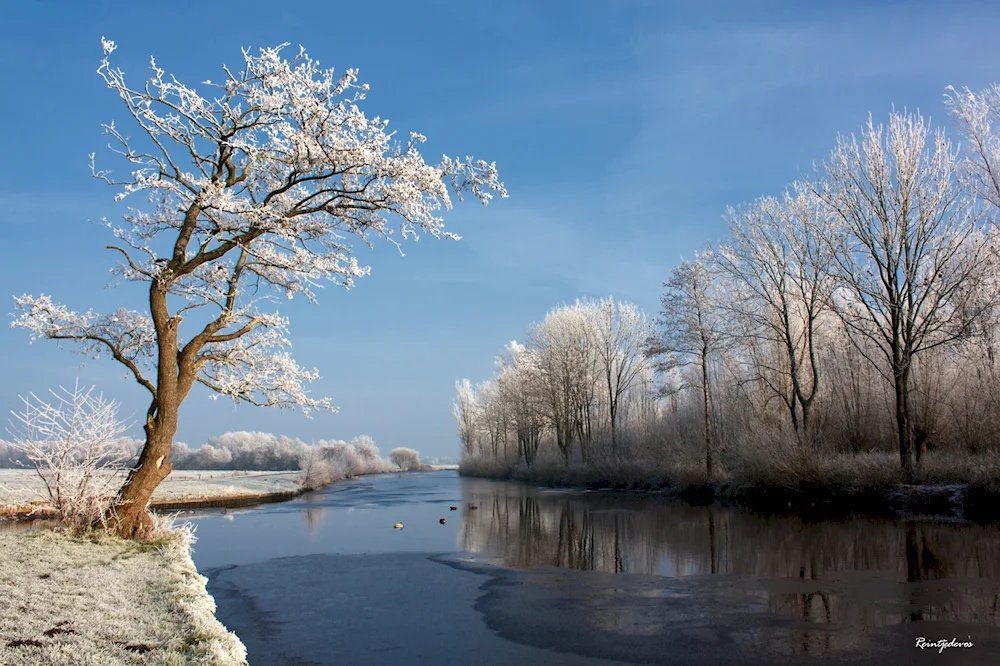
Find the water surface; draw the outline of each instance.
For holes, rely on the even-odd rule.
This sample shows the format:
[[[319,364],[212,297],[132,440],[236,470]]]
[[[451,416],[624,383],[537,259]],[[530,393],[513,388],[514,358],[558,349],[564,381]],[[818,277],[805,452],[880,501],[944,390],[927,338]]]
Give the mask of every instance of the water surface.
[[[941,522],[874,520],[810,523],[794,518],[769,518],[717,507],[692,507],[670,500],[603,492],[572,492],[458,477],[453,471],[364,477],[339,483],[291,502],[196,518],[199,539],[193,556],[218,603],[220,620],[239,634],[249,648],[251,664],[625,664],[901,663],[984,664],[1000,662],[1000,528]],[[916,648],[918,638],[972,643],[972,647]]]

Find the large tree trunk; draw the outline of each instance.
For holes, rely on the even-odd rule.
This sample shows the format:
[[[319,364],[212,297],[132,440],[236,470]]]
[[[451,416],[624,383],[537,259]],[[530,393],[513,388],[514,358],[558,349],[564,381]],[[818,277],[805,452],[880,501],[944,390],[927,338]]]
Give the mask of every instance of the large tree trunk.
[[[148,505],[156,488],[170,473],[172,466],[168,459],[172,446],[172,435],[160,432],[155,426],[150,431],[136,467],[131,470],[106,518],[114,533],[123,538],[132,539],[141,537],[149,531],[152,526],[152,518],[148,511]]]
[[[194,360],[181,358],[178,352],[177,330],[181,317],[170,317],[167,307],[167,291],[162,285],[155,283],[150,287],[150,309],[157,336],[158,358],[156,390],[148,411],[145,427],[146,441],[136,466],[132,469],[105,517],[112,531],[122,538],[141,538],[147,534],[153,523],[147,506],[155,489],[170,473],[172,466],[169,460],[174,436],[177,432],[179,407],[194,381]]]
[[[898,371],[895,375],[895,388],[896,416],[900,458],[904,481],[908,483],[913,480],[912,432],[910,425],[910,412],[908,396],[908,373],[904,371]]]
[[[702,349],[701,358],[702,384],[704,415],[704,428],[707,482],[711,483],[713,476],[713,463],[711,433],[710,398],[709,377],[707,362],[707,344]]]

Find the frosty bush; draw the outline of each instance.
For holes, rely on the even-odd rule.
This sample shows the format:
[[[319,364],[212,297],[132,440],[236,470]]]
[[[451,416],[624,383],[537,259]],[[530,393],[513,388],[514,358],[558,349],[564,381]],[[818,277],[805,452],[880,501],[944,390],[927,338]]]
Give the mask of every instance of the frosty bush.
[[[364,435],[347,442],[339,441],[321,441],[313,446],[305,445],[304,450],[299,459],[299,467],[302,471],[299,482],[304,489],[311,490],[341,479],[355,476],[393,471],[395,467],[393,463],[381,457],[371,437]]]
[[[412,449],[403,447],[399,447],[391,451],[389,455],[391,461],[403,471],[418,470],[424,467],[420,461],[418,452]]]
[[[100,520],[111,502],[116,488],[120,486],[127,462],[135,455],[133,441],[122,436],[127,427],[117,416],[118,403],[94,394],[94,387],[80,387],[78,383],[71,391],[60,387],[60,392],[50,391],[54,399],[48,403],[33,394],[21,398],[24,404],[22,413],[13,412],[14,419],[8,428],[13,440],[6,446],[18,456],[31,464],[45,485],[48,500],[67,524],[89,525]]]
[[[182,442],[175,443],[171,457],[174,469],[225,470],[252,470],[289,471],[299,469],[299,460],[308,445],[299,439],[286,436],[279,436],[271,433],[239,431],[225,433],[221,435],[209,438],[207,443],[197,448],[192,448]]]

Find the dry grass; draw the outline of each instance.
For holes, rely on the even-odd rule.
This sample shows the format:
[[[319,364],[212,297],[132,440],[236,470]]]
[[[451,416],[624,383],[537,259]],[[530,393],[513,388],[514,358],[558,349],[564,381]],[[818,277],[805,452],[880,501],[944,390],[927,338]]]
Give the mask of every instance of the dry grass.
[[[233,497],[295,491],[299,489],[298,472],[186,471],[173,471],[154,492],[153,501],[179,501],[190,499]],[[25,469],[0,469],[0,507],[21,504],[35,504],[47,500],[44,485],[33,470]]]
[[[0,583],[5,591],[0,597],[0,663],[49,665],[188,664],[246,664],[246,650],[240,641],[214,618],[215,602],[205,590],[206,579],[198,574],[189,554],[191,535],[187,530],[172,530],[162,523],[157,538],[143,542],[123,541],[98,532],[43,528],[0,532]]]
[[[476,457],[463,459],[460,471],[463,475],[519,480],[533,483],[564,486],[600,486],[638,489],[645,488],[665,488],[682,489],[711,484],[737,496],[752,490],[770,489],[781,494],[803,491],[810,493],[865,496],[901,487],[904,483],[898,453],[877,451],[854,454],[810,454],[793,441],[772,441],[765,444],[760,442],[742,443],[738,449],[718,452],[718,469],[711,480],[707,478],[703,460],[685,451],[668,451],[659,459],[649,460],[639,457],[620,462],[594,461],[586,465],[577,460],[567,465],[561,457],[540,451],[539,459],[531,466]],[[939,486],[967,485],[986,494],[1000,493],[1000,453],[964,454],[930,451],[924,457],[910,485]]]

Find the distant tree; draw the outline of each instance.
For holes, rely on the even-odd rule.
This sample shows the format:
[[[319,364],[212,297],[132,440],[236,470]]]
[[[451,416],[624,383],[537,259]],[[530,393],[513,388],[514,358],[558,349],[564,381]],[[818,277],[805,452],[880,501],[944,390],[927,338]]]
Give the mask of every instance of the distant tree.
[[[660,369],[667,373],[682,366],[693,365],[698,369],[699,381],[694,386],[699,391],[702,403],[705,461],[707,479],[713,479],[714,467],[711,409],[712,393],[711,365],[728,337],[726,320],[719,306],[721,296],[717,292],[714,277],[709,267],[711,255],[703,255],[677,265],[665,285],[666,291],[661,300],[661,310],[655,322],[656,332],[647,343],[646,353],[657,362]]]
[[[468,379],[464,379],[456,382],[456,390],[457,396],[453,405],[453,412],[458,424],[460,440],[465,454],[470,455],[474,454],[476,450],[477,406],[475,391]]]
[[[111,314],[77,313],[43,295],[17,297],[15,326],[28,329],[35,337],[76,341],[85,355],[107,354],[126,367],[151,398],[144,425],[145,444],[108,517],[121,537],[135,537],[151,524],[146,508],[155,488],[171,471],[170,457],[180,406],[196,382],[235,400],[270,406],[331,409],[329,400],[309,397],[303,385],[319,375],[298,365],[287,351],[287,319],[256,307],[269,288],[290,298],[298,294],[313,302],[315,289],[324,279],[348,288],[369,269],[359,265],[346,238],[353,236],[370,245],[372,236],[393,242],[389,214],[397,215],[403,240],[422,231],[435,237],[458,238],[445,230],[437,211],[451,206],[449,189],[458,196],[469,190],[485,204],[494,192],[507,196],[493,163],[445,158],[436,166],[425,163],[416,146],[425,138],[415,133],[401,146],[380,117],[368,118],[359,107],[368,86],[358,84],[355,69],[336,77],[301,50],[290,60],[281,59],[282,46],[261,50],[257,57],[244,50],[242,71],[225,68],[222,83],[204,82],[208,97],[166,75],[152,60],[152,74],[143,86],[131,87],[109,61],[115,43],[102,39],[104,54],[98,72],[109,87],[118,94],[142,135],[135,141],[112,123],[104,126],[133,170],[130,177],[118,181],[94,167],[94,176],[122,189],[116,199],[145,192],[152,207],[144,211],[130,208],[114,232],[119,243],[108,247],[123,258],[114,272],[123,279],[148,284],[148,312],[121,309]],[[185,318],[191,331],[182,334]]]
[[[538,365],[538,353],[514,341],[505,346],[504,354],[497,359],[497,369],[496,382],[500,398],[507,404],[518,445],[518,459],[529,465],[534,462],[539,447],[544,426],[545,411],[544,398],[541,391],[541,377]]]
[[[503,456],[505,460],[508,454],[507,448],[510,413],[507,401],[494,377],[482,382],[477,386],[476,393],[481,408],[479,416],[481,425],[486,436],[490,451],[494,459],[501,459],[501,445],[503,452]]]
[[[558,449],[568,464],[574,441],[580,439],[582,458],[586,461],[586,444],[590,434],[590,417],[595,391],[594,373],[596,369],[593,320],[585,310],[586,306],[578,302],[574,305],[561,306],[550,311],[541,322],[532,326],[529,332],[529,346],[537,353],[539,375]]]
[[[380,460],[379,451],[373,438],[367,435],[361,435],[352,439],[349,444],[357,453],[360,459],[368,464]]]
[[[418,470],[423,467],[420,461],[418,452],[412,448],[400,447],[392,450],[389,455],[390,460],[402,470],[405,471]]]
[[[643,355],[643,346],[651,332],[645,316],[634,304],[617,302],[608,297],[598,302],[593,309],[595,317],[595,350],[599,374],[603,384],[604,396],[607,401],[613,451],[617,454],[617,424],[624,397],[641,377],[647,361]]]
[[[363,435],[346,442],[339,440],[329,441],[321,440],[313,445],[302,444],[297,447],[298,455],[298,467],[301,471],[299,482],[303,489],[312,490],[341,479],[354,476],[386,472],[390,471],[396,466],[394,462],[381,458],[373,440],[368,435]]]
[[[815,191],[832,210],[838,223],[830,229],[834,272],[840,286],[833,303],[852,340],[894,389],[898,444],[902,471],[907,478],[913,477],[914,457],[910,379],[914,358],[924,351],[959,340],[970,333],[984,306],[977,293],[988,270],[990,253],[978,224],[982,218],[956,181],[957,157],[940,128],[932,133],[921,115],[892,113],[886,128],[869,120],[860,137],[840,137]],[[867,355],[870,348],[878,349],[878,356]]]

